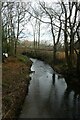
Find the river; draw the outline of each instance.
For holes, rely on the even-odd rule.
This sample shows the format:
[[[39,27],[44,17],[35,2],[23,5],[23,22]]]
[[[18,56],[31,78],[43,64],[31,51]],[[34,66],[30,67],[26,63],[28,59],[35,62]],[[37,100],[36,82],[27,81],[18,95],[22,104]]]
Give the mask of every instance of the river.
[[[64,78],[60,75],[56,73],[55,72],[48,64],[46,64],[42,61],[35,59],[30,58],[33,63],[31,67],[31,69],[32,73],[30,75],[31,79],[30,84],[28,88],[29,91],[27,97],[26,95],[25,101],[23,105],[23,107],[19,118],[76,118],[80,119],[80,98],[79,94],[77,94],[67,86],[67,85]]]

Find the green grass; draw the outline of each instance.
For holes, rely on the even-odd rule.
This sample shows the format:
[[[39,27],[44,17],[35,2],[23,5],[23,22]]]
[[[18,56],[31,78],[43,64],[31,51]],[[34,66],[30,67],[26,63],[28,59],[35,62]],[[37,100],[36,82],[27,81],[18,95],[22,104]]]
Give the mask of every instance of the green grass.
[[[17,56],[18,60],[20,60],[20,61],[25,63],[28,62],[29,62],[29,58],[26,56],[20,54],[18,55]]]
[[[30,58],[24,55],[19,54],[17,57],[19,61],[23,62],[24,63],[28,65],[26,66],[31,66],[32,62],[31,63]]]

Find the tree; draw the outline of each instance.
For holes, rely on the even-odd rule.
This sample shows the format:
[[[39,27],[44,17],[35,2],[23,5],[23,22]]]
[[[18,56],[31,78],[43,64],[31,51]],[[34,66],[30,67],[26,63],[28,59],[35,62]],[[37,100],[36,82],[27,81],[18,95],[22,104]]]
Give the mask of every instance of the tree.
[[[74,39],[76,31],[75,33],[76,30],[75,27],[76,27],[76,23],[78,10],[77,6],[78,8],[78,3],[76,2],[69,2],[69,11],[70,13],[69,18],[69,22],[70,36],[70,63],[71,67],[73,67],[74,61]],[[72,22],[71,19],[72,15],[73,7],[75,7],[74,16]]]
[[[32,26],[33,32],[34,45],[34,50],[37,46],[37,38],[36,40],[37,36],[37,19],[35,18],[33,23],[32,24],[32,19],[30,22]]]
[[[36,41],[35,42],[36,43],[36,49],[38,47],[39,48],[39,45],[40,45],[40,35],[41,35],[41,19],[42,19],[43,13],[41,10],[40,6],[38,5],[38,7],[34,7],[34,8],[31,6],[31,8],[33,10],[33,14],[29,12],[33,18],[34,17],[35,21],[34,27],[35,28],[34,31],[35,31],[34,37],[35,36]],[[35,16],[35,17],[34,16]],[[39,19],[38,19],[39,18]]]
[[[65,5],[63,1],[61,4],[62,7],[63,5],[62,11],[64,9],[65,18],[64,19],[64,30],[65,28],[64,33],[64,40],[65,52],[66,62],[69,67],[69,64],[70,66],[69,61],[68,48],[68,41],[67,28],[67,10]]]
[[[55,30],[54,26],[57,26],[53,24],[55,16],[54,14],[56,13],[52,7],[47,7],[45,3],[45,2],[40,3],[42,2],[39,3],[42,8],[44,12],[48,17],[50,20],[51,30],[53,42],[53,62],[55,65],[56,61],[56,55],[57,45],[59,41],[61,32],[62,26],[61,18],[62,12],[59,14],[55,14],[58,15],[58,19],[60,23],[58,28],[59,30],[58,29],[57,41],[55,38],[55,34],[54,30]]]
[[[66,58],[68,66],[69,69],[73,69],[74,65],[74,47],[75,43],[74,40],[75,42],[75,37],[78,29],[80,25],[79,21],[78,23],[77,21],[78,7],[79,7],[78,2],[69,1],[67,5],[62,2],[63,10],[64,8],[65,19],[64,26],[65,30],[64,33],[64,37],[65,51]],[[74,10],[74,15],[73,13]]]
[[[28,16],[25,20],[26,13],[27,14],[26,10],[30,9],[29,8],[29,4],[30,5],[28,1],[26,4],[26,5],[22,2],[16,2],[18,3],[12,2],[2,2],[2,36],[3,50],[4,52],[8,52],[9,55],[15,55],[16,57],[17,49],[17,45],[19,38],[19,36],[22,32],[24,30],[24,25],[27,24],[29,17],[30,19],[29,13]],[[23,27],[23,28],[20,28],[21,24]],[[23,22],[26,21],[25,23]]]
[[[13,49],[14,51],[13,46],[14,48],[13,41],[13,20],[12,22],[13,17],[12,13],[13,9],[13,3],[6,2],[8,3],[2,3],[2,38],[3,52],[8,52],[9,56],[11,52],[12,55],[13,53]]]
[[[77,48],[74,48],[77,56],[77,64],[76,69],[77,67],[77,73],[80,73],[80,4],[79,2],[78,11],[78,24],[77,28],[78,28],[76,32],[77,32],[77,38],[78,38],[76,43],[78,43],[78,50],[75,49]]]

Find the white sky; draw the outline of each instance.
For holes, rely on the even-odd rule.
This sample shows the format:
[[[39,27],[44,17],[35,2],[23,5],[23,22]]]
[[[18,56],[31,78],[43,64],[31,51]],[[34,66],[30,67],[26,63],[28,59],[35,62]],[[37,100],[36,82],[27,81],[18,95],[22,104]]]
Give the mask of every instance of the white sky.
[[[53,42],[52,39],[52,35],[50,29],[52,29],[48,26],[51,26],[44,23],[41,23],[41,39],[40,37],[41,41],[45,41],[49,43],[50,44],[54,43]],[[33,31],[32,27],[30,23],[29,23],[25,26],[25,30],[23,31],[25,34],[25,36],[26,36],[28,37],[22,39],[25,40],[23,39],[27,40],[25,39],[33,41],[34,37],[33,39]],[[53,2],[57,2],[57,0],[44,0],[46,2],[49,4],[52,4]],[[38,2],[40,1],[38,0],[33,0],[33,4],[35,7],[37,1]],[[49,21],[50,20],[46,18],[45,21]],[[22,2],[25,2],[27,0],[22,0]],[[27,33],[31,33],[30,34],[26,34]],[[39,0],[41,1],[43,1],[43,0]],[[23,36],[23,35],[24,34],[20,35]],[[33,21],[32,20],[32,22],[33,22]]]
[[[48,41],[50,43],[54,42],[52,40],[52,35],[50,31],[50,26],[49,28],[47,24],[43,24],[42,22],[41,27],[41,40]],[[31,35],[28,36],[27,39],[32,40],[33,40],[33,36],[30,36],[33,35],[33,32],[31,24],[27,24],[26,27],[26,29],[24,31],[25,35],[29,30],[29,32]],[[40,0],[41,1],[43,1],[49,4],[52,4],[58,2],[56,1],[61,1],[59,0]],[[37,1],[38,2],[40,1],[38,0],[30,0],[34,2],[33,3],[35,6]],[[29,0],[27,0],[22,0],[22,2],[25,2]],[[65,2],[69,0],[63,0]],[[45,20],[48,21],[47,17]],[[77,1],[80,2],[80,0]],[[74,1],[76,0],[72,0]],[[57,9],[56,7],[55,9]],[[74,12],[73,13],[74,15]],[[58,23],[57,22],[57,24],[58,24]],[[45,35],[42,35],[43,34]]]

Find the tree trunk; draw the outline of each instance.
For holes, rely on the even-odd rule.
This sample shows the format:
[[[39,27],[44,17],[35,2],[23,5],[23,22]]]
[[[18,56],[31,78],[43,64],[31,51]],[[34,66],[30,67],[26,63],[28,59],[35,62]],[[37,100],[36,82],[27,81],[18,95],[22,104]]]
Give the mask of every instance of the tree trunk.
[[[40,41],[40,20],[39,22],[39,26],[38,37],[38,47],[39,49]]]
[[[70,67],[72,70],[74,63],[74,36],[72,31],[71,29],[70,41]]]
[[[15,57],[17,53],[17,43],[19,35],[19,21],[20,23],[19,18],[19,9],[18,11],[18,21],[17,34],[17,39],[15,39]]]
[[[70,65],[68,53],[68,42],[67,37],[68,39],[67,32],[67,12],[66,7],[63,1],[62,3],[65,13],[65,20],[64,33],[64,40],[65,52],[65,53],[66,62],[69,68]]]
[[[55,64],[56,58],[56,46],[55,41],[55,37],[54,33],[53,28],[52,18],[50,16],[51,24],[51,29],[53,41],[53,66]]]
[[[77,56],[77,73],[80,74],[80,51],[79,54]]]
[[[34,50],[35,48],[35,31],[33,31],[34,33]]]
[[[54,60],[53,58],[53,63],[56,64],[56,43],[54,46],[53,52],[53,56]]]
[[[68,48],[68,46],[67,35],[66,31],[67,33],[67,19],[65,17],[65,27],[64,36],[64,40],[65,50],[65,54],[66,62],[69,68],[70,62],[69,61]]]
[[[77,73],[79,73],[80,75],[80,27],[79,30],[78,29],[77,33],[79,44],[79,51],[78,54],[76,50],[77,56],[77,67],[76,65]]]

